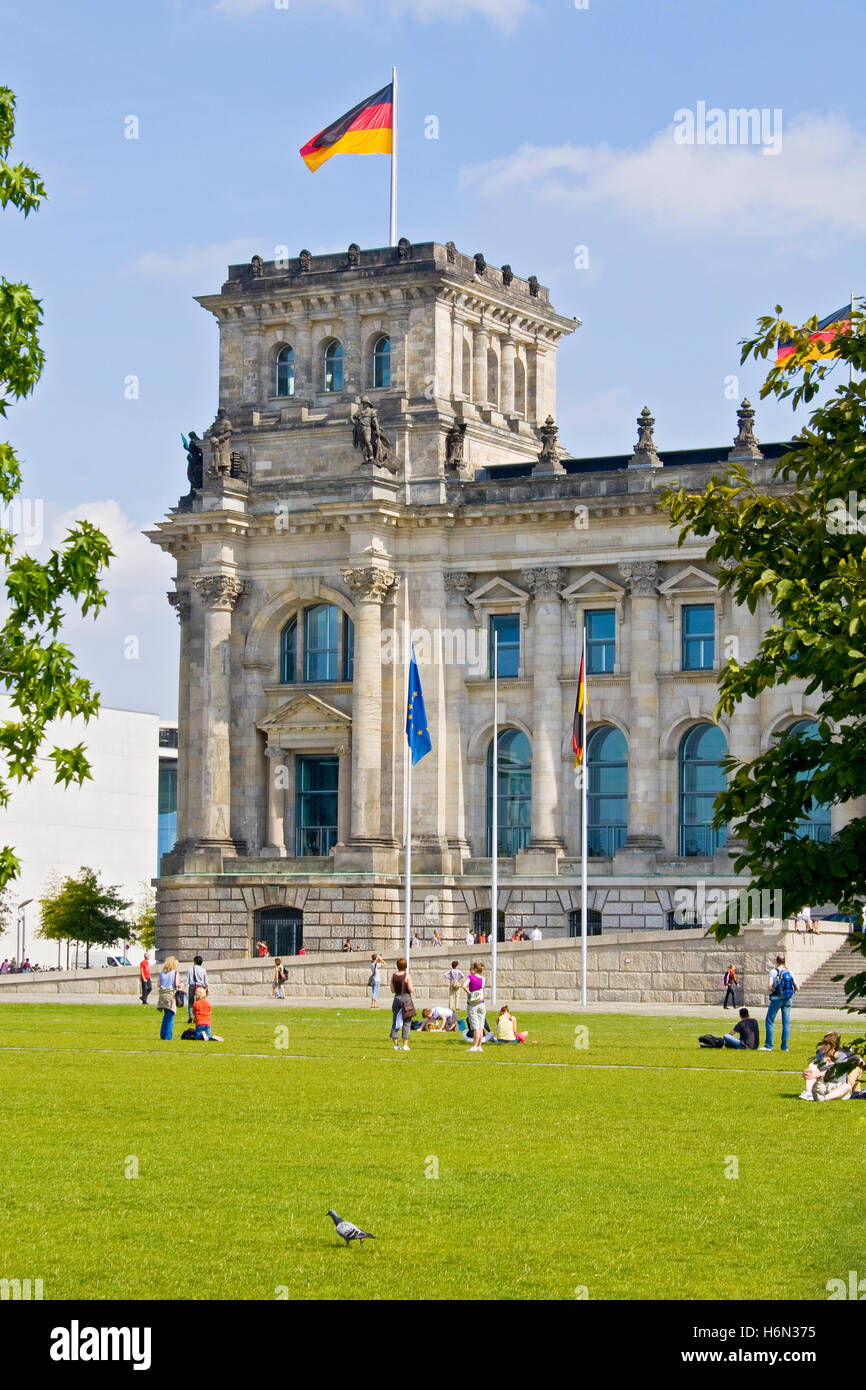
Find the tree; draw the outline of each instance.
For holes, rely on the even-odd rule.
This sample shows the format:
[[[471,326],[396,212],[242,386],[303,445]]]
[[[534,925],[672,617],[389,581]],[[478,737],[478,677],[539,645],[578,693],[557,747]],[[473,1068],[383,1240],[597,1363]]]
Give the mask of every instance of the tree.
[[[157,916],[155,891],[147,884],[141,884],[144,893],[129,915],[128,929],[130,933],[130,939],[134,941],[147,953],[155,948],[156,925]]]
[[[0,689],[7,693],[18,717],[0,724],[0,807],[8,805],[10,781],[32,780],[48,722],[65,715],[82,715],[86,721],[98,710],[99,698],[89,682],[78,675],[72,651],[59,638],[64,608],[71,599],[85,616],[99,612],[107,598],[99,579],[112,554],[107,536],[85,520],[73,524],[60,547],[51,551],[43,563],[24,553],[15,556],[15,532],[6,526],[14,520],[15,502],[21,487],[21,472],[15,452],[8,443],[0,442],[0,564],[4,569],[7,615],[0,629]],[[0,275],[0,417],[5,417],[9,404],[30,395],[41,375],[45,359],[37,334],[42,321],[41,305],[25,283],[11,283]],[[8,88],[0,87],[0,210],[11,204],[26,217],[47,197],[41,177],[25,164],[10,165],[6,160],[14,133],[15,97]],[[55,783],[82,782],[91,775],[83,743],[68,748],[54,747],[48,756],[54,763]],[[11,846],[0,847],[0,888],[17,875],[21,865]]]
[[[121,915],[131,906],[130,902],[121,898],[117,887],[108,887],[101,885],[97,874],[91,869],[82,867],[77,877],[69,876],[58,885],[54,884],[40,900],[41,917],[40,938],[57,941],[70,940],[85,944],[87,948],[86,963],[89,967],[89,952],[92,945],[111,946],[128,937],[129,924]]]
[[[754,656],[742,662],[731,657],[720,675],[716,717],[732,714],[739,702],[779,685],[801,682],[817,716],[817,738],[783,736],[748,764],[727,757],[728,787],[716,800],[715,826],[729,825],[746,847],[733,861],[738,872],[748,871],[756,889],[783,890],[786,916],[808,903],[833,902],[853,912],[866,897],[866,818],[858,814],[826,844],[797,836],[798,824],[815,804],[842,805],[866,794],[866,384],[852,376],[866,369],[866,316],[854,307],[849,329],[837,330],[831,344],[836,360],[815,360],[811,337],[818,325],[815,317],[800,328],[785,321],[778,305],[774,315],[760,318],[756,336],[742,344],[742,358],[766,359],[782,340],[794,343],[794,353],[782,364],[773,364],[760,391],[797,404],[812,401],[828,373],[841,362],[850,364],[852,380],[841,381],[810,417],[774,470],[772,486],[758,488],[744,465],[732,465],[699,496],[668,488],[662,496],[673,524],[681,524],[680,545],[691,534],[710,538],[707,558],[720,564],[719,585],[752,613],[763,598],[774,615]],[[866,971],[845,982],[850,997],[866,994]],[[719,921],[714,928],[719,937],[737,934],[738,925]],[[854,942],[866,955],[866,938],[859,934]]]

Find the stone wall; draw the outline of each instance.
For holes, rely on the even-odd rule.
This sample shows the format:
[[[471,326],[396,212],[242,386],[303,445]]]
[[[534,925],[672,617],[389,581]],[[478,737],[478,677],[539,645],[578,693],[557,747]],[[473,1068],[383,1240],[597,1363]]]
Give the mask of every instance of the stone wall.
[[[747,1005],[757,1007],[766,1003],[766,976],[778,951],[783,951],[802,984],[847,938],[846,932],[829,930],[816,937],[786,932],[780,923],[767,923],[720,944],[700,931],[620,933],[588,940],[587,1002],[719,1005],[722,1000],[722,977],[729,962],[734,961]],[[502,1002],[580,1001],[580,940],[503,944],[498,949],[498,998]],[[327,953],[287,959],[287,996],[295,1001],[353,997],[365,1004],[369,959],[365,953]],[[138,971],[131,969],[61,972],[0,977],[0,997],[57,994],[58,1000],[96,992],[107,996],[138,995]],[[273,960],[209,961],[204,955],[214,1001],[230,1002],[233,997],[269,997],[273,974]],[[444,973],[454,955],[466,972],[471,961],[479,960],[489,974],[490,947],[465,947],[454,951],[422,949],[413,953],[411,971],[419,1003],[447,1001]],[[382,1004],[387,1008],[389,983],[383,977]],[[392,966],[397,954],[392,947],[388,959]]]

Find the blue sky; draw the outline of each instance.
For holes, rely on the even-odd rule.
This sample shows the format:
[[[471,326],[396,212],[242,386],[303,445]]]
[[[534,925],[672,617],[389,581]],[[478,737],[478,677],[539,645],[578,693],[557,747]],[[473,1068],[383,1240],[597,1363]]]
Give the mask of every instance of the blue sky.
[[[314,252],[387,242],[388,159],[338,157],[311,176],[296,153],[307,138],[388,80],[393,63],[400,72],[400,233],[414,240],[449,240],[550,285],[555,307],[584,321],[560,352],[558,415],[562,441],[576,455],[630,450],[640,407],[652,407],[659,450],[727,442],[735,431],[735,404],[746,393],[757,403],[760,372],[739,366],[738,340],[778,301],[793,319],[830,312],[866,288],[862,240],[866,225],[866,102],[855,64],[866,37],[866,11],[859,0],[656,0],[591,0],[581,9],[568,0],[291,0],[151,0],[142,5],[7,2],[2,23],[2,81],[18,94],[18,130],[12,157],[34,164],[45,178],[51,201],[26,222],[8,211],[0,216],[0,273],[29,282],[44,302],[47,369],[32,399],[10,412],[8,434],[25,462],[25,497],[43,498],[49,540],[74,516],[89,515],[108,529],[119,555],[109,580],[111,607],[95,624],[69,626],[72,641],[108,705],[175,713],[177,623],[164,598],[172,566],[139,535],[187,490],[179,432],[206,428],[216,409],[217,326],[191,297],[218,289],[228,262],[306,246]],[[675,112],[706,105],[781,110],[782,150],[766,156],[759,146],[678,146],[671,133]],[[788,437],[790,409],[759,404],[756,433],[765,440]],[[139,120],[139,140],[123,137],[128,115]],[[125,399],[124,382],[138,377],[139,399]],[[428,116],[438,117],[438,140],[425,138]],[[588,267],[575,268],[575,247],[588,248]]]

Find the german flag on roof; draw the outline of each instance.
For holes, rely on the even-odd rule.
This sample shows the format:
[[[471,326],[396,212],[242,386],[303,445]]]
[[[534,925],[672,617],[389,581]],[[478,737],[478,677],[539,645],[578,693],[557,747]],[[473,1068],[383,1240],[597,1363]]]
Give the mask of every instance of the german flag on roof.
[[[351,110],[311,139],[300,150],[300,155],[312,172],[333,155],[340,153],[371,154],[393,152],[393,83],[389,83],[385,88],[361,102]]]
[[[838,353],[831,349],[830,345],[834,337],[849,330],[853,304],[849,303],[839,310],[820,321],[815,330],[809,337],[809,349],[802,348],[800,359],[803,363],[824,358],[837,357]],[[778,345],[776,365],[780,366],[794,354],[797,345],[789,340],[784,342],[780,340]]]

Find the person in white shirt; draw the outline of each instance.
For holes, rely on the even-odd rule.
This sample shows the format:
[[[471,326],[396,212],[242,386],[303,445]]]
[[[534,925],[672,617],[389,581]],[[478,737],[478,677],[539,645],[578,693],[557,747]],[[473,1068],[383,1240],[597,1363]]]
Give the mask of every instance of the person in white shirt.
[[[437,1006],[430,1008],[424,1008],[421,1015],[424,1020],[422,1027],[424,1031],[454,1031],[457,1027],[457,1013],[449,1009]]]
[[[796,915],[795,920],[795,929],[799,931],[801,925],[808,932],[814,930],[812,921],[810,905],[804,905]]]
[[[471,930],[467,930],[465,941],[467,945],[471,945],[475,944],[475,939],[474,935]]]
[[[530,935],[530,941],[538,941],[542,940],[542,933],[537,924],[533,926]]]

